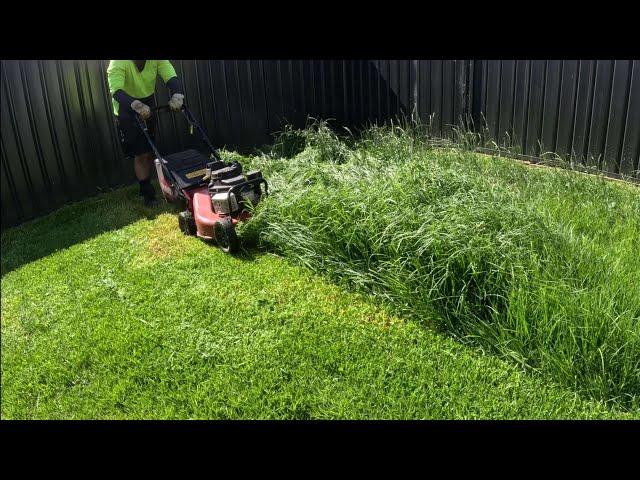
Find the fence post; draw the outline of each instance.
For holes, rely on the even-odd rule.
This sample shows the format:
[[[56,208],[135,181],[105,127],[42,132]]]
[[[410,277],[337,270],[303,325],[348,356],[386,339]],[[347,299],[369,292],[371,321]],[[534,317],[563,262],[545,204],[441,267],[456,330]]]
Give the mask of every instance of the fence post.
[[[466,70],[467,75],[466,82],[464,122],[463,128],[469,128],[469,121],[472,117],[472,112],[474,92],[473,86],[474,78],[474,60],[467,61]]]
[[[419,77],[418,60],[411,60],[412,76],[413,80],[412,91],[412,108],[411,117],[412,121],[416,121],[418,117],[418,89]]]

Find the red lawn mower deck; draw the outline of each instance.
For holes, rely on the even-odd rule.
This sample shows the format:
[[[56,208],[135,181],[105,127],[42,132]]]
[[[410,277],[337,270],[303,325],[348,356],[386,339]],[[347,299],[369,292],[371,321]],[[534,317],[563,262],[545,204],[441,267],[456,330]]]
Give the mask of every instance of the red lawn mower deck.
[[[244,174],[239,162],[225,163],[187,107],[183,106],[181,110],[191,128],[195,128],[210,151],[209,156],[193,149],[182,151],[165,156],[161,155],[148,133],[146,124],[140,117],[136,116],[138,124],[144,133],[156,156],[155,165],[160,185],[164,198],[171,203],[184,203],[186,209],[178,215],[179,227],[185,234],[194,235],[204,240],[215,241],[225,253],[235,253],[239,248],[240,243],[235,230],[236,223],[250,219],[249,207],[257,205],[263,195],[262,186],[264,186],[264,195],[268,194],[268,186],[259,169]],[[160,106],[151,110],[168,110],[168,106]]]

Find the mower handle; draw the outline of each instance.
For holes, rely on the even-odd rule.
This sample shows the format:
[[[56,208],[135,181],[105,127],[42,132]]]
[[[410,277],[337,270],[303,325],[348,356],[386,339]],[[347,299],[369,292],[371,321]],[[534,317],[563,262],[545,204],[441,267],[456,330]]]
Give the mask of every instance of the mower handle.
[[[167,104],[165,105],[155,106],[150,108],[151,113],[152,112],[161,111],[165,111],[170,110],[170,106]]]
[[[216,160],[221,160],[219,152],[211,143],[211,142],[202,128],[195,119],[191,111],[187,108],[186,104],[183,104],[180,110],[191,127],[191,128],[195,127],[202,139],[208,147],[211,153]],[[163,158],[151,140],[145,122],[137,112],[134,112],[134,116],[139,126],[143,132],[154,152],[159,159]],[[166,104],[166,105],[155,106],[149,109],[152,112],[170,110],[170,106]]]
[[[167,111],[171,111],[171,107],[167,104],[163,105],[155,106],[154,107],[150,107],[150,112],[156,112]],[[181,107],[181,111],[185,108],[185,104]]]

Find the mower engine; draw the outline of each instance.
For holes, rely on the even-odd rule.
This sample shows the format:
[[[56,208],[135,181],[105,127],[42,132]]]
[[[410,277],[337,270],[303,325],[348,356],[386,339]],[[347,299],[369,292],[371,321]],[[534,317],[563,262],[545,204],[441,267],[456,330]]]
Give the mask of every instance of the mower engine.
[[[215,213],[225,215],[231,215],[245,210],[249,204],[256,206],[262,197],[261,183],[255,180],[262,179],[262,174],[260,170],[249,171],[245,176],[242,171],[242,167],[237,161],[228,166],[222,161],[216,161],[207,164],[207,176],[211,179],[208,187],[212,200],[212,206]]]

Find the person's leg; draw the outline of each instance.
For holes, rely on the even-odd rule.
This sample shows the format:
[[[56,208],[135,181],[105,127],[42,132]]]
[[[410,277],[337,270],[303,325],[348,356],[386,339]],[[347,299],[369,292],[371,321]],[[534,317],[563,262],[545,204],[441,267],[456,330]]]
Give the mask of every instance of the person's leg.
[[[140,155],[136,155],[134,167],[137,178],[140,184],[140,193],[144,198],[145,205],[151,205],[155,204],[155,191],[150,182],[151,176],[154,170],[154,164],[155,156],[152,150],[152,147],[138,128],[138,149],[136,153],[141,152],[145,152]],[[154,143],[155,141],[155,134],[157,122],[155,115],[146,121],[146,125],[148,129],[148,133]],[[148,97],[142,102],[151,107],[155,105],[152,97]]]
[[[152,152],[148,152],[143,154],[134,156],[134,168],[136,177],[139,181],[149,179],[151,175],[154,160]]]
[[[144,197],[145,204],[152,205],[155,201],[155,192],[153,187],[150,182],[154,167],[154,156],[151,146],[142,132],[131,113],[123,110],[117,118],[122,145],[125,155],[134,159],[134,169],[136,178],[140,186],[140,196]],[[155,118],[152,117],[147,123],[148,133],[155,142]],[[151,99],[144,99],[146,104],[151,105]]]
[[[140,186],[140,195],[144,197],[144,200],[147,205],[155,203],[155,191],[150,182],[152,170],[154,163],[154,156],[152,152],[148,152],[134,156],[134,170]]]

